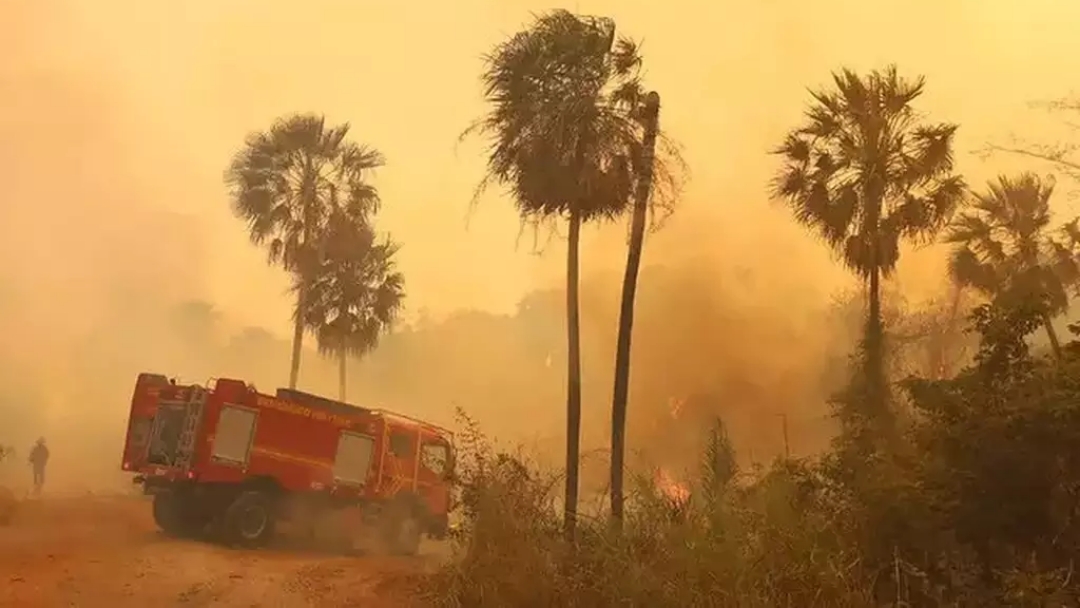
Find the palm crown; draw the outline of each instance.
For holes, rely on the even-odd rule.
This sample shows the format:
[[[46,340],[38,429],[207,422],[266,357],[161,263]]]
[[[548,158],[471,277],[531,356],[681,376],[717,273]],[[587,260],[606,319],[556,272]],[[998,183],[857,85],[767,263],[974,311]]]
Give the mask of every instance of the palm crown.
[[[579,16],[560,10],[541,16],[535,25],[499,45],[487,59],[488,67],[483,76],[484,92],[493,109],[463,135],[476,132],[489,137],[488,172],[479,192],[494,181],[509,188],[523,217],[532,220],[578,212],[583,221],[618,215],[625,210],[640,168],[640,125],[636,119],[643,97],[638,77],[641,61],[635,43],[622,37],[616,40],[613,20]],[[657,188],[674,183],[662,160],[656,163]]]
[[[337,213],[331,218],[325,238],[325,256],[310,282],[305,325],[315,332],[320,351],[326,354],[363,355],[378,345],[379,336],[390,328],[402,306],[404,298],[404,279],[401,273],[394,271],[394,256],[399,246],[387,239],[380,242],[369,224],[354,221],[345,213]]]
[[[226,172],[226,182],[231,188],[234,213],[247,222],[250,238],[255,245],[266,245],[270,262],[292,270],[300,269],[305,256],[317,257],[316,245],[334,210],[340,210],[355,218],[364,218],[378,210],[379,198],[376,190],[367,180],[370,172],[385,162],[377,151],[347,140],[349,124],[328,128],[322,115],[298,114],[278,120],[269,130],[251,135]]]
[[[839,254],[846,266],[865,278],[875,269],[887,277],[897,265],[901,238],[920,239],[933,235],[947,220],[964,193],[963,179],[953,173],[952,141],[957,126],[949,124],[923,125],[910,104],[923,93],[923,80],[908,81],[898,76],[894,66],[862,78],[847,69],[834,75],[835,91],[813,93],[814,103],[806,113],[806,125],[790,134],[776,151],[784,158],[784,167],[773,185],[775,195],[788,201],[798,221],[816,231]]]
[[[1049,204],[1054,188],[1053,182],[1025,172],[1016,178],[1001,176],[989,184],[985,193],[976,194],[968,207],[951,226],[947,241],[955,246],[950,259],[950,274],[959,284],[972,287],[990,296],[1017,290],[1040,295],[1051,314],[1061,313],[1068,305],[1069,293],[1080,280],[1080,268],[1076,253],[1080,238],[1078,219],[1074,219],[1057,228],[1051,228],[1052,217]]]

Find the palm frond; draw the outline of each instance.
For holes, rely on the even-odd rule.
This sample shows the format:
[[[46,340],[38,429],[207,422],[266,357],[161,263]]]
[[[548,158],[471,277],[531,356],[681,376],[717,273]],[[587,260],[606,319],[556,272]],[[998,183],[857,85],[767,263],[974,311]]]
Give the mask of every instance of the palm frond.
[[[385,163],[382,156],[373,149],[348,141],[349,124],[327,127],[324,116],[313,114],[296,114],[277,119],[268,130],[249,135],[243,147],[237,152],[225,173],[225,181],[229,189],[234,214],[246,222],[250,238],[254,244],[267,247],[268,260],[291,271],[311,262],[315,243],[335,210],[340,209],[357,218],[367,218],[379,209],[378,191],[369,183],[371,171]]]
[[[643,98],[639,76],[641,60],[636,43],[616,36],[613,20],[577,15],[561,9],[538,16],[530,27],[505,40],[486,56],[482,84],[489,111],[465,130],[461,137],[477,135],[487,141],[487,173],[477,190],[477,196],[493,184],[504,188],[512,195],[522,218],[528,221],[563,216],[574,210],[586,220],[612,217],[626,211],[641,163],[635,163],[642,129],[635,116]],[[664,151],[655,159],[656,188],[662,201],[669,202],[680,181],[670,178],[680,163]]]
[[[1070,291],[1075,293],[1080,282],[1080,242],[1072,238],[1073,234],[1080,235],[1074,222],[1067,222],[1054,230],[1049,229],[1052,220],[1049,205],[1054,185],[1052,179],[1043,179],[1031,173],[1024,173],[1014,177],[1000,176],[987,184],[985,191],[975,194],[965,209],[950,226],[947,241],[954,246],[950,268],[953,276],[959,283],[969,285],[991,297],[1001,293],[1035,295],[1055,313],[1067,308]]]
[[[797,221],[814,232],[837,253],[846,266],[864,278],[875,268],[887,276],[896,267],[901,239],[926,243],[947,224],[966,193],[963,178],[953,173],[952,144],[957,126],[948,124],[928,125],[920,123],[912,105],[923,92],[924,79],[907,80],[899,76],[895,66],[861,76],[845,68],[833,74],[832,89],[811,91],[812,103],[805,113],[803,125],[790,132],[773,153],[781,157],[782,165],[770,184],[773,197],[787,202]]]
[[[362,355],[377,347],[380,336],[391,329],[404,304],[405,288],[403,275],[395,270],[394,257],[400,247],[388,238],[379,241],[370,225],[340,211],[332,217],[322,248],[325,257],[310,277],[295,276],[293,290],[299,290],[306,280],[308,299],[304,314],[304,325],[315,333],[320,353]],[[294,310],[294,318],[301,313]]]

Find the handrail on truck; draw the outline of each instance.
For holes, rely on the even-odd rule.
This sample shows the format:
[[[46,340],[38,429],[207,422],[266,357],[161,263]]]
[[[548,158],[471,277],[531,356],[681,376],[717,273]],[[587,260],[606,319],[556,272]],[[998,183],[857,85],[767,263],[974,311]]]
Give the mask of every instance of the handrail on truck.
[[[452,438],[455,433],[445,428],[430,422],[395,412],[383,409],[374,409],[370,411],[374,414],[383,416],[390,419],[398,419],[399,421],[408,422],[424,427],[444,433]]]

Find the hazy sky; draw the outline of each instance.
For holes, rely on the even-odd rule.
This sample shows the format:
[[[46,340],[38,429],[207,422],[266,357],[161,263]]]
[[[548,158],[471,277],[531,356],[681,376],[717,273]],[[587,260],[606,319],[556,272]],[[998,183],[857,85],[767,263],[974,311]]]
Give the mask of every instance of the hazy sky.
[[[84,481],[83,461],[115,472],[110,450],[122,431],[126,382],[139,369],[195,374],[204,359],[169,346],[166,309],[185,299],[209,299],[235,324],[261,325],[285,338],[291,332],[284,275],[266,265],[229,209],[221,174],[247,134],[290,112],[323,112],[331,122],[351,122],[353,138],[383,151],[389,163],[375,178],[385,202],[379,225],[399,239],[411,313],[426,308],[438,316],[467,306],[506,312],[530,289],[560,284],[564,262],[562,242],[553,242],[543,257],[531,254],[509,201],[493,192],[469,215],[469,204],[484,167],[479,143],[456,144],[459,133],[484,110],[478,83],[483,53],[551,5],[515,0],[380,2],[353,0],[0,0],[0,369],[6,372],[0,412],[30,438],[43,432],[68,442],[68,472]],[[662,125],[681,144],[692,175],[677,215],[646,246],[645,265],[680,260],[675,272],[645,272],[636,345],[656,344],[680,363],[674,378],[651,351],[635,356],[634,417],[665,403],[667,393],[719,389],[726,400],[768,408],[812,402],[831,330],[823,324],[820,306],[851,278],[764,193],[776,162],[766,154],[800,118],[811,86],[826,84],[831,70],[846,65],[862,71],[896,61],[905,75],[926,74],[929,87],[919,106],[935,119],[961,123],[957,146],[960,168],[976,185],[997,171],[1033,167],[1006,157],[983,162],[968,152],[1013,133],[1048,142],[1067,135],[1062,123],[1026,104],[1073,93],[1080,70],[1080,3],[1063,0],[931,0],[581,1],[564,8],[615,17],[621,32],[643,40],[648,84],[662,93]],[[364,394],[417,414],[446,416],[446,400],[459,399],[484,412],[511,412],[502,428],[559,429],[562,399],[532,404],[526,417],[485,388],[486,341],[469,336],[409,356],[437,367],[443,394],[388,394],[396,384],[370,378]],[[617,276],[588,285],[610,285],[602,302],[584,301],[586,440],[596,443],[606,425],[608,349],[613,342]],[[625,262],[624,225],[586,232],[584,272],[619,271]],[[899,283],[910,296],[929,293],[941,287],[941,252],[925,251],[901,257]],[[334,365],[306,356],[301,386],[331,394]],[[269,377],[287,371],[283,351],[252,362]],[[505,394],[555,395],[558,388],[527,382]],[[395,359],[399,380],[421,363]]]
[[[262,0],[0,0],[0,180],[9,182],[0,198],[0,249],[7,279],[26,302],[92,292],[105,265],[129,268],[111,281],[133,299],[147,296],[136,284],[167,274],[172,296],[207,297],[238,322],[263,324],[284,334],[289,305],[281,273],[267,267],[229,210],[220,174],[246,134],[293,110],[324,112],[330,122],[350,121],[354,138],[384,151],[389,163],[375,178],[386,204],[379,223],[405,245],[400,254],[412,311],[425,307],[438,315],[462,306],[509,310],[526,290],[560,277],[563,247],[555,243],[543,259],[530,253],[527,238],[515,249],[518,232],[512,205],[494,192],[469,216],[469,200],[484,168],[477,143],[455,144],[458,133],[483,110],[478,83],[482,53],[528,20],[531,13],[559,6],[513,0],[398,2]],[[1080,70],[1080,4],[1063,0],[864,0],[669,1],[614,0],[562,4],[573,11],[613,16],[622,32],[644,41],[648,84],[662,92],[662,124],[682,145],[693,176],[678,215],[650,244],[645,263],[706,250],[745,259],[746,267],[777,265],[820,275],[823,294],[845,276],[763,193],[775,162],[765,154],[800,117],[808,87],[826,82],[830,71],[844,64],[861,70],[896,61],[904,73],[928,76],[928,91],[921,105],[934,118],[960,122],[960,166],[976,183],[1005,164],[987,165],[966,153],[984,142],[1016,132],[1052,139],[1055,124],[1025,102],[1068,95]],[[590,234],[586,271],[622,264],[622,227]],[[900,278],[914,287],[933,283],[934,260],[911,257]],[[764,245],[784,245],[766,255]]]

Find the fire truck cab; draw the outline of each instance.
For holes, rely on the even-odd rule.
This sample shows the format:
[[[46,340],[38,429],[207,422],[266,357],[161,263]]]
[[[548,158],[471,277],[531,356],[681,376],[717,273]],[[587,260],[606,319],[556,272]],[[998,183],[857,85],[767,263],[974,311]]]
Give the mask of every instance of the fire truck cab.
[[[163,375],[143,373],[136,379],[121,469],[136,474],[134,480],[153,496],[153,516],[165,532],[182,536],[209,533],[231,544],[258,546],[273,537],[278,521],[296,525],[311,534],[332,520],[343,542],[350,541],[360,529],[374,533],[390,551],[400,554],[416,554],[423,534],[439,538],[447,534],[454,461],[452,433],[437,426],[402,415],[352,405],[295,390],[278,389],[275,395],[265,395],[239,379],[217,379],[211,386],[181,385]]]

